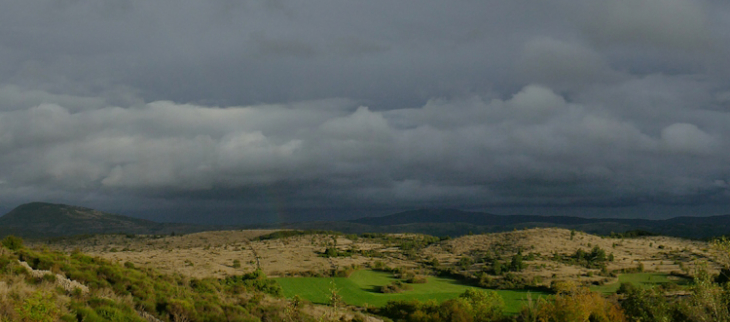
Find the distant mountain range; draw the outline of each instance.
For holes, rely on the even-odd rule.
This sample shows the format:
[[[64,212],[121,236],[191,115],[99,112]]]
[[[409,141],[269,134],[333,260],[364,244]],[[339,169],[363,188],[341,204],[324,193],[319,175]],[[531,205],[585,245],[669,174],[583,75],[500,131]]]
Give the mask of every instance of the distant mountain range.
[[[470,212],[452,209],[423,209],[403,212],[381,217],[368,217],[348,221],[306,222],[270,225],[260,225],[256,228],[312,229],[340,231],[346,233],[380,232],[385,233],[411,232],[442,236],[457,236],[472,233],[485,233],[537,227],[558,227],[600,234],[618,233],[635,230],[640,230],[663,235],[693,238],[704,238],[730,234],[730,215],[706,217],[679,217],[663,220],[604,218],[589,218],[561,216],[509,215],[497,215],[480,212]],[[213,226],[189,224],[164,223],[107,213],[88,208],[59,204],[36,202],[19,206],[0,218],[0,236],[11,234],[27,237],[53,237],[86,234],[114,233],[151,234],[189,233],[210,230],[238,229],[245,228],[240,226]]]
[[[153,221],[102,212],[93,209],[75,206],[37,202],[20,205],[0,218],[0,235],[7,235],[11,234],[26,237],[53,237],[86,234],[120,233],[139,234],[154,234],[187,233],[208,230],[220,229],[220,226],[209,226],[188,224],[158,223]]]
[[[480,212],[470,212],[452,209],[434,210],[430,208],[403,212],[381,217],[368,217],[349,221],[354,224],[377,227],[381,230],[392,231],[423,230],[429,229],[438,236],[450,231],[457,235],[462,235],[470,231],[474,233],[493,232],[534,227],[558,227],[579,230],[599,234],[619,233],[634,230],[640,230],[663,235],[693,238],[703,238],[730,234],[730,215],[703,217],[678,217],[662,220],[609,218],[591,218],[560,216],[512,215],[497,215]]]

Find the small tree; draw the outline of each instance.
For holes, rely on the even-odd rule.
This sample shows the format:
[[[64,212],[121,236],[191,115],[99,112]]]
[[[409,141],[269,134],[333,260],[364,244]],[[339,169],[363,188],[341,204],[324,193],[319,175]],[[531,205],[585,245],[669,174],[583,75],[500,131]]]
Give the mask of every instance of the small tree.
[[[338,257],[339,253],[338,249],[334,247],[327,247],[324,253],[325,258],[326,257]]]
[[[331,280],[330,283],[330,290],[329,288],[330,294],[329,303],[333,308],[333,312],[337,310],[337,308],[342,302],[342,298],[340,294],[339,293],[340,290],[336,287],[334,280]]]
[[[289,321],[300,321],[302,303],[302,299],[299,295],[295,295],[292,299],[289,304],[286,308],[285,311],[285,315]]]
[[[470,257],[465,256],[461,258],[458,263],[458,266],[465,270],[469,268],[472,265],[473,261]]]
[[[503,265],[500,261],[495,259],[492,264],[492,273],[495,275],[501,275],[503,271]]]
[[[590,255],[592,260],[595,261],[602,262],[606,261],[606,255],[605,251],[598,246],[595,246],[592,250]]]
[[[518,253],[512,257],[510,264],[510,270],[516,272],[520,271],[525,268],[526,265],[523,263],[522,258],[522,254]]]

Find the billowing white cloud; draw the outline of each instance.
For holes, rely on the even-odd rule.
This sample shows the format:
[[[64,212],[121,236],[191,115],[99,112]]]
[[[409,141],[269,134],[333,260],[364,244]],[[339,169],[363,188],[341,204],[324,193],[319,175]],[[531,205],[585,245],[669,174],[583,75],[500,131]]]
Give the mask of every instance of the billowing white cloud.
[[[350,115],[343,117],[328,120],[321,125],[320,129],[327,135],[333,138],[344,140],[369,141],[379,141],[387,139],[389,136],[390,128],[382,114],[371,112],[368,107],[361,106],[355,112]]]
[[[555,94],[549,89],[538,86],[530,85],[525,88],[508,101],[509,106],[515,111],[514,115],[518,118],[527,119],[534,119],[541,120],[553,113],[558,112],[558,109],[565,108],[566,102],[562,97]]]
[[[669,151],[679,153],[687,153],[706,154],[712,152],[712,148],[716,146],[713,138],[693,124],[683,123],[675,123],[663,129],[661,133],[661,138],[663,146]]]

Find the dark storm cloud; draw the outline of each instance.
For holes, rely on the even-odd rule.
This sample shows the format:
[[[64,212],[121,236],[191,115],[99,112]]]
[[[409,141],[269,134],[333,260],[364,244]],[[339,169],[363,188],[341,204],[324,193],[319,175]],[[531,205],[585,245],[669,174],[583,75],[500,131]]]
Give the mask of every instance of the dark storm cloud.
[[[0,190],[6,204],[39,199],[74,203],[174,220],[171,210],[187,209],[184,220],[204,220],[193,214],[215,211],[251,222],[251,214],[281,214],[295,219],[361,215],[415,207],[494,209],[556,207],[575,212],[576,207],[616,209],[647,204],[685,206],[693,204],[720,210],[730,204],[730,66],[726,59],[729,49],[730,5],[717,1],[659,0],[625,1],[559,1],[548,4],[542,1],[421,1],[415,2],[268,1],[152,2],[132,1],[92,4],[79,1],[10,3],[0,14]]]

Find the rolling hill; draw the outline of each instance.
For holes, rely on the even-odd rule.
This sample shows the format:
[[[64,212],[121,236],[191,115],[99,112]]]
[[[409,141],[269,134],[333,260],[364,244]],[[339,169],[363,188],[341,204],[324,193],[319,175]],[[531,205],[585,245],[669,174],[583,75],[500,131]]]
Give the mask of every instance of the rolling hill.
[[[219,229],[219,227],[187,224],[159,223],[148,220],[107,213],[88,208],[68,205],[37,202],[33,202],[18,206],[0,218],[0,235],[12,234],[25,237],[52,237],[85,234],[111,233],[146,234],[168,234],[173,232],[184,233]]]

